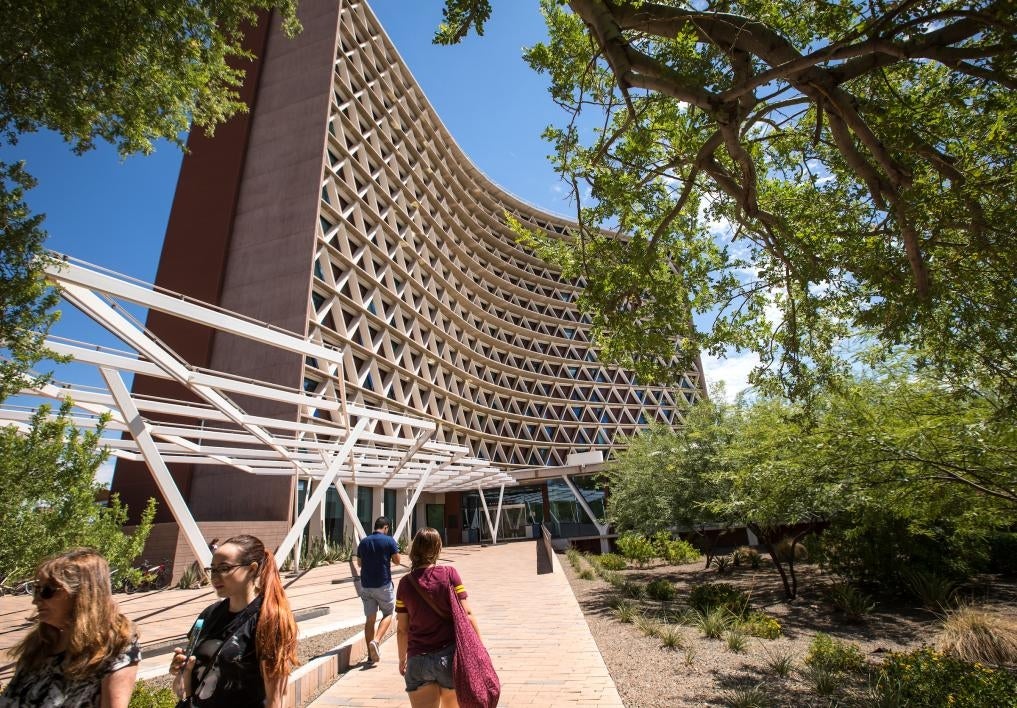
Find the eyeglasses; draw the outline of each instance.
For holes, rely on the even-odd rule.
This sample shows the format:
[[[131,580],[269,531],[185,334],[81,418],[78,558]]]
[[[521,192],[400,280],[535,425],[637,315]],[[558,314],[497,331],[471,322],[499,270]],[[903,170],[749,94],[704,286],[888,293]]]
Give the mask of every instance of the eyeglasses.
[[[204,569],[207,574],[213,575],[219,575],[219,576],[227,574],[233,569],[243,566],[247,564],[221,564],[217,566],[205,567]]]
[[[33,595],[34,599],[48,600],[53,598],[54,596],[61,588],[47,584],[45,585],[36,585],[33,590]]]

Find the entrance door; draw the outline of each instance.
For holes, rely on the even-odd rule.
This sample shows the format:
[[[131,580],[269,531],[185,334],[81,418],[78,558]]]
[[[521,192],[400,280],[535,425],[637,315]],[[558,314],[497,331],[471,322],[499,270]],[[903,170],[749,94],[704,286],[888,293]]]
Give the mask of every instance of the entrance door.
[[[438,530],[443,542],[441,543],[446,544],[445,523],[445,517],[444,504],[425,504],[425,511],[426,525]]]

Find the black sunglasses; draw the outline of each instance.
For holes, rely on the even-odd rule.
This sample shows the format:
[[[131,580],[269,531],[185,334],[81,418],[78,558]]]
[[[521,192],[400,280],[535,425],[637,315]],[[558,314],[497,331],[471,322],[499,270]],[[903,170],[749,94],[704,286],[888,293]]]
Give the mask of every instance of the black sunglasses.
[[[48,600],[54,597],[54,595],[62,588],[47,584],[45,585],[35,585],[33,592],[33,597],[36,599]]]

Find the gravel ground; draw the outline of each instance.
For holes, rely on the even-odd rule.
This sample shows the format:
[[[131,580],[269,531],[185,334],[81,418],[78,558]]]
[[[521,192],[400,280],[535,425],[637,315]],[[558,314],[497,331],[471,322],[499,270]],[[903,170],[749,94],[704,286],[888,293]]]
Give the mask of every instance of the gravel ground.
[[[724,639],[706,639],[696,627],[681,627],[682,648],[665,649],[659,639],[646,636],[633,624],[625,624],[616,619],[611,603],[618,593],[603,580],[581,580],[563,553],[559,558],[607,666],[627,708],[672,708],[678,706],[727,706],[736,691],[760,686],[774,705],[795,708],[832,705],[830,700],[816,697],[799,673],[809,645],[817,631],[856,643],[871,664],[877,664],[886,652],[914,648],[930,640],[938,625],[932,614],[903,607],[878,609],[862,624],[841,624],[821,598],[821,588],[831,580],[810,564],[798,565],[800,596],[794,603],[785,603],[779,577],[771,565],[755,571],[743,567],[719,577],[715,569],[704,570],[701,562],[677,567],[661,565],[622,571],[627,578],[644,582],[663,576],[677,585],[679,599],[686,596],[691,586],[704,582],[726,581],[752,594],[752,609],[762,610],[782,624],[783,636],[773,641],[750,637],[743,653],[732,652]],[[866,705],[864,679],[838,687],[839,705]],[[643,600],[636,603],[645,615],[658,617],[684,608],[683,603]],[[1013,584],[993,586],[988,600],[1014,612],[1015,588]],[[767,666],[770,659],[789,654],[795,658],[795,669],[789,678],[778,678]]]

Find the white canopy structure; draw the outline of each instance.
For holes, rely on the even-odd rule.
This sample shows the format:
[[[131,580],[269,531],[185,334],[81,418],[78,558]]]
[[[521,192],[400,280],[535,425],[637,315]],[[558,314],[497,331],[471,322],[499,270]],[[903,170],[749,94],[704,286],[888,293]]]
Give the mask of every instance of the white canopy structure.
[[[104,387],[62,381],[24,390],[17,402],[10,401],[0,409],[0,423],[26,429],[36,406],[24,405],[26,397],[73,401],[74,424],[84,429],[96,429],[102,416],[109,417],[104,430],[122,436],[102,438],[114,457],[145,462],[192,550],[205,566],[210,562],[210,551],[166,465],[180,463],[231,467],[253,475],[281,475],[297,478],[319,482],[275,554],[282,564],[333,484],[360,536],[364,533],[343,483],[406,490],[408,499],[396,526],[395,536],[402,532],[421,492],[471,491],[518,484],[512,476],[471,455],[468,448],[432,440],[437,427],[435,421],[347,404],[341,375],[332,377],[334,385],[315,394],[189,365],[130,315],[127,303],[198,323],[249,340],[328,363],[333,372],[341,372],[343,351],[186,297],[118,276],[91,265],[65,258],[47,270],[50,279],[61,291],[62,297],[126,345],[126,350],[53,337],[46,344],[53,351],[99,370]],[[137,374],[177,382],[185,394],[178,398],[157,398],[133,393],[124,377]],[[249,414],[230,396],[295,406],[298,414],[291,420]]]

